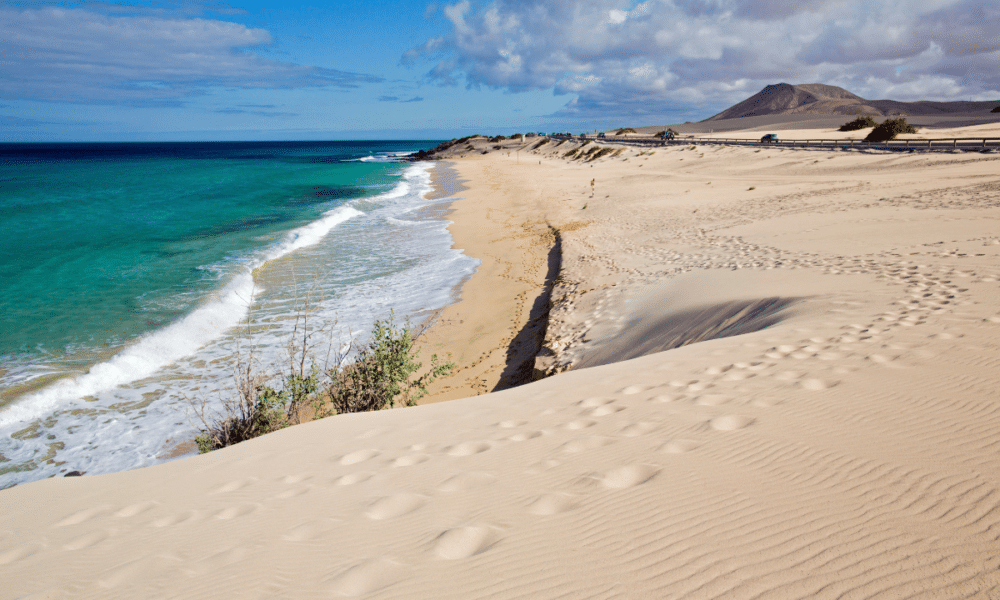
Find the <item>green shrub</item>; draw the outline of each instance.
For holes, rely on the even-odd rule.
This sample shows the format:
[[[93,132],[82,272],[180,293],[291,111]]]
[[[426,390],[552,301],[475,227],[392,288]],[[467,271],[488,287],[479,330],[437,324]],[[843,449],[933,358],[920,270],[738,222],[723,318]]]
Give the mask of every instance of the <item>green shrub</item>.
[[[370,340],[358,350],[356,362],[344,368],[335,367],[327,372],[329,382],[324,400],[330,404],[326,410],[317,410],[317,417],[345,413],[380,410],[397,405],[412,406],[427,393],[427,386],[440,376],[450,375],[455,365],[450,362],[441,363],[436,355],[432,355],[430,369],[417,379],[411,381],[411,376],[422,368],[422,364],[416,361],[417,354],[413,349],[413,337],[409,323],[397,329],[392,315],[388,320],[375,322]]]
[[[867,128],[875,127],[877,124],[871,116],[866,115],[857,117],[855,120],[846,123],[838,129],[843,132],[860,130]]]
[[[375,322],[370,340],[365,345],[351,344],[357,352],[356,362],[342,367],[343,354],[339,355],[335,366],[322,370],[312,362],[306,367],[312,333],[305,326],[297,327],[289,347],[291,359],[288,373],[282,376],[280,385],[271,385],[276,376],[267,374],[254,359],[252,342],[247,357],[237,356],[235,394],[223,403],[222,413],[213,417],[201,415],[204,427],[195,441],[200,453],[205,453],[264,435],[298,423],[304,408],[312,407],[315,418],[350,412],[378,410],[399,405],[412,406],[427,393],[427,386],[440,376],[450,375],[455,367],[451,362],[440,362],[436,355],[432,355],[430,369],[418,378],[411,378],[422,366],[413,350],[414,340],[409,323],[398,329],[392,316],[385,320]]]
[[[617,130],[616,135],[622,135],[628,133],[636,133],[636,131],[632,128],[621,128]]]
[[[278,390],[267,383],[270,378],[258,372],[252,360],[237,367],[237,387],[234,397],[225,402],[223,416],[210,420],[195,441],[200,453],[205,453],[264,435],[298,423],[299,412],[313,399],[320,386],[320,372],[314,365],[308,375],[291,372]]]
[[[863,140],[867,142],[883,142],[895,139],[898,134],[905,133],[916,133],[916,129],[907,123],[905,118],[898,118],[896,119],[888,119],[874,128]]]

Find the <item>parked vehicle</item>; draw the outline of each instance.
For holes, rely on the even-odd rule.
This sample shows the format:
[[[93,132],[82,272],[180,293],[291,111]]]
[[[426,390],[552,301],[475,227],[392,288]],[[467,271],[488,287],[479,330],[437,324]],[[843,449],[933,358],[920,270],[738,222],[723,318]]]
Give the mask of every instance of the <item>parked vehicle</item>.
[[[605,138],[605,133],[603,132],[601,132],[597,134],[598,139],[599,138]]]
[[[763,136],[760,141],[762,143],[772,143],[777,142],[779,138],[778,138],[777,134],[770,133]]]
[[[661,138],[664,140],[671,140],[675,138],[675,133],[672,131],[667,130],[669,131],[666,131],[661,134]]]

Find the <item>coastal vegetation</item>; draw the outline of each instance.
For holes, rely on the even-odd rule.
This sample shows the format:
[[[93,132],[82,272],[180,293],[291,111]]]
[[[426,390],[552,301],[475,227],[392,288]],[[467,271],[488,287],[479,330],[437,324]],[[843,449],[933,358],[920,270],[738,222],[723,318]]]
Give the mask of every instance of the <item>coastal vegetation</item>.
[[[864,141],[871,142],[882,142],[892,140],[896,138],[898,134],[905,133],[917,133],[916,129],[911,125],[909,125],[904,117],[894,119],[888,119],[873,129],[864,139]]]
[[[344,413],[373,411],[400,406],[412,406],[427,393],[427,386],[438,378],[452,374],[454,363],[440,361],[437,355],[432,355],[430,368],[418,377],[412,377],[424,367],[417,359],[413,332],[409,322],[397,327],[393,316],[375,322],[369,340],[361,345],[353,339],[347,350],[335,353],[333,362],[322,368],[317,364],[313,339],[316,332],[309,330],[307,313],[299,316],[288,347],[289,363],[282,372],[276,373],[262,366],[256,358],[252,338],[245,354],[237,353],[235,369],[235,389],[232,396],[223,402],[221,413],[210,415],[200,412],[203,428],[195,442],[200,453],[205,453],[264,435],[299,423],[310,416],[313,420]],[[348,354],[355,354],[354,363],[344,365]]]
[[[864,116],[860,116],[853,120],[843,125],[839,128],[839,131],[846,132],[851,131],[855,131],[863,129],[876,127],[877,124],[871,116],[866,115]]]

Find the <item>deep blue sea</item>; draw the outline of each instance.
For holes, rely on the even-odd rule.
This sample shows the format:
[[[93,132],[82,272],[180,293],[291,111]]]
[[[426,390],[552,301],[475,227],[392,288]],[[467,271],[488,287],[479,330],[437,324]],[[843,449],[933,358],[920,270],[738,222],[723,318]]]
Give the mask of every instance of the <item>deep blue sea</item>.
[[[201,426],[196,412],[206,403],[210,409],[231,393],[237,346],[248,347],[240,332],[250,328],[257,358],[266,366],[281,361],[295,315],[307,307],[317,332],[321,328],[335,346],[369,330],[373,321],[389,314],[419,322],[432,311],[453,302],[456,286],[479,264],[455,249],[435,201],[429,200],[431,164],[400,162],[399,155],[434,146],[433,142],[264,142],[252,143],[0,144],[0,488],[76,470],[96,475],[163,462]]]

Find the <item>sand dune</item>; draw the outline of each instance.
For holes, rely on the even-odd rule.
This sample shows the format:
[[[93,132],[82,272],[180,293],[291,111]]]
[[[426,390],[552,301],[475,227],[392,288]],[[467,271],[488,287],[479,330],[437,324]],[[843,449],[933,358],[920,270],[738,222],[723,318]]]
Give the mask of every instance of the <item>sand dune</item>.
[[[460,226],[465,212],[504,211],[479,248],[489,252],[488,239],[538,240],[537,222],[558,229],[562,255],[538,369],[563,372],[511,390],[405,409],[341,416],[299,426],[218,452],[132,472],[37,482],[0,492],[0,598],[908,598],[1000,598],[1000,153],[900,154],[686,146],[645,151],[629,148],[591,163],[563,158],[571,144],[480,154],[482,145],[451,163],[469,187],[455,206],[457,246],[476,233]],[[443,319],[439,339],[460,340],[465,323],[496,321],[495,340],[524,328],[516,297],[531,301],[546,285],[501,286],[489,297],[490,267],[472,278],[481,290],[452,309],[464,319]],[[462,361],[475,362],[474,353],[458,348]],[[497,250],[496,265],[515,258]]]

